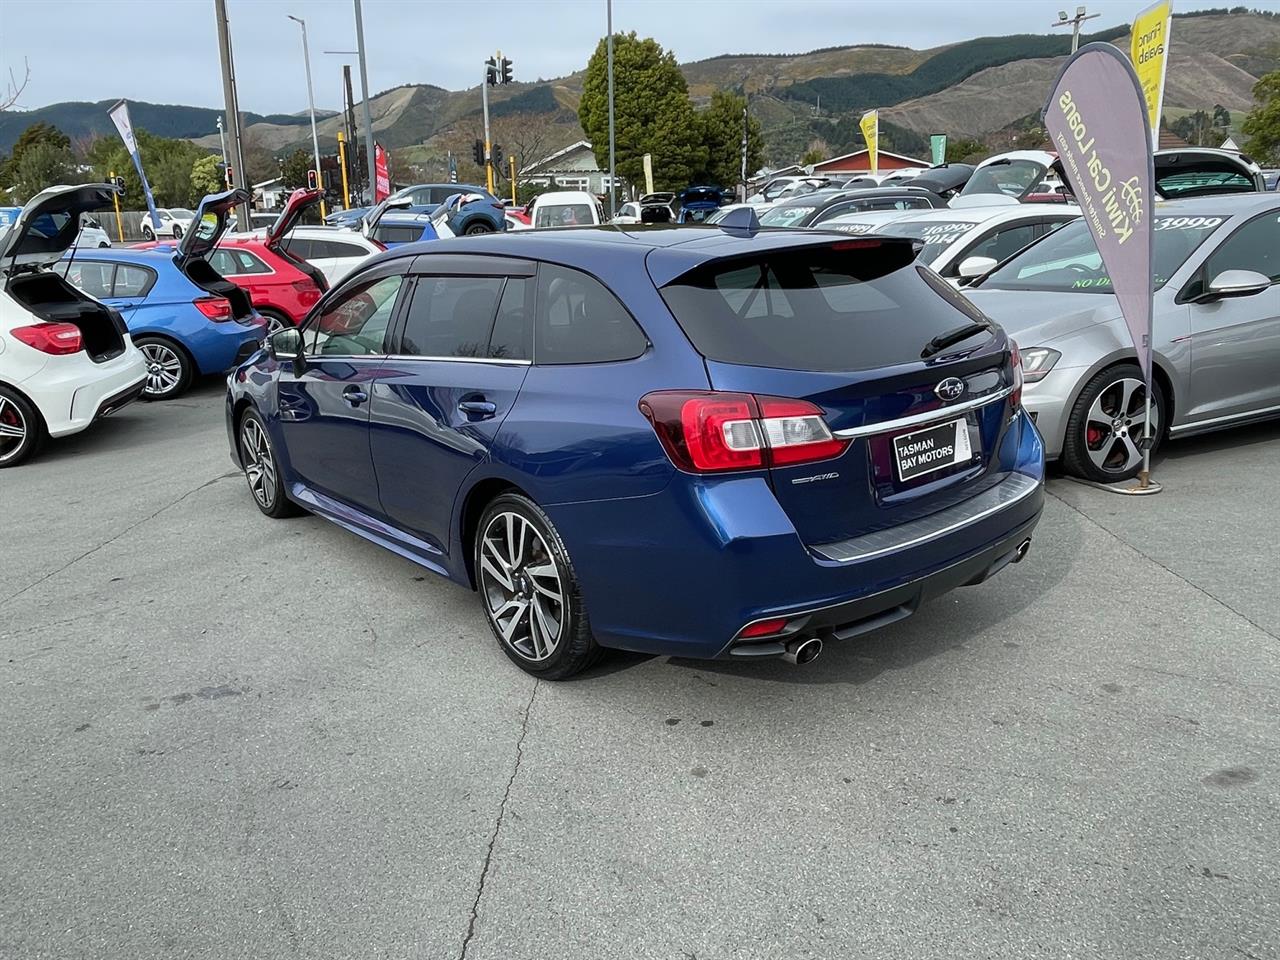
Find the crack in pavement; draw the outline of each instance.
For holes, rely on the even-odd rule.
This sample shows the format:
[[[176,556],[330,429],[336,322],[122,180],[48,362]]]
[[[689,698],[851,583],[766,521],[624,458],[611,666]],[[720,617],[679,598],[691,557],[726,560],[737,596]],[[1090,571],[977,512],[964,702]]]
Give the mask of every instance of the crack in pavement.
[[[75,557],[56,569],[48,573],[10,595],[0,600],[1,607],[68,569],[83,560],[120,539],[130,532],[195,494],[221,480],[240,475],[240,471],[233,470],[216,476],[181,495],[150,514],[130,524],[106,540]]]
[[[1144,552],[1132,543],[1101,523],[1067,500],[1046,488],[1045,493],[1076,513],[1099,530],[1193,589],[1198,593],[1224,608],[1272,639],[1280,642],[1280,637],[1247,615],[1237,610],[1230,604],[1171,568],[1156,558]]]
[[[459,960],[465,960],[469,946],[474,936],[475,928],[496,841],[505,818],[507,806],[513,784],[519,772],[523,753],[523,745],[528,729],[531,710],[541,681],[535,677],[530,697],[524,708],[520,734],[517,740],[515,762],[500,803],[498,813],[485,855],[474,901],[471,908],[467,931],[461,946]]]

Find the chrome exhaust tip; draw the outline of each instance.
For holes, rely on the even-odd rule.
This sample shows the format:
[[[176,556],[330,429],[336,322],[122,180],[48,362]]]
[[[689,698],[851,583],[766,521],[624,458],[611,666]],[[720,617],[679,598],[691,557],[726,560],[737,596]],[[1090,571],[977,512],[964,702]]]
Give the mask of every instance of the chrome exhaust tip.
[[[1012,563],[1018,563],[1022,561],[1028,553],[1031,543],[1031,539],[1027,537],[1017,548]]]
[[[782,659],[794,665],[804,665],[812,662],[819,657],[823,649],[823,641],[815,637],[793,640],[787,643]]]

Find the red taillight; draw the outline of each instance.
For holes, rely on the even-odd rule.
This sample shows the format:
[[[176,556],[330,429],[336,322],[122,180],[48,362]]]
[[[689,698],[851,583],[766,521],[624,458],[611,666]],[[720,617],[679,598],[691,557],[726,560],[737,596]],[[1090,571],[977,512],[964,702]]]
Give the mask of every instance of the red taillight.
[[[14,338],[37,350],[50,355],[68,355],[78,353],[82,348],[82,339],[80,331],[75,325],[69,323],[49,322],[15,328],[9,332]]]
[[[214,322],[226,322],[233,319],[232,305],[229,300],[221,297],[206,297],[193,300],[194,305],[205,317]]]
[[[831,458],[842,454],[848,442],[834,438],[823,417],[821,409],[811,403],[801,400],[761,396],[757,398],[760,409],[762,431],[769,448],[772,465],[782,466]]]
[[[737,393],[706,391],[657,391],[643,397],[639,409],[649,419],[673,464],[686,472],[705,473],[757,469],[769,466],[785,466],[831,458],[844,452],[849,442],[834,438],[824,420],[821,409],[807,401]]]
[[[788,618],[773,618],[752,623],[742,629],[738,635],[739,639],[766,637],[780,632],[787,626]]]
[[[1024,382],[1024,377],[1021,357],[1016,342],[1011,339],[1009,345],[1013,377],[1013,390],[1010,396],[1010,402],[1015,411],[1020,407]]]
[[[320,298],[323,291],[311,280],[299,280],[292,283],[293,287],[297,293],[299,298],[300,304],[305,307],[309,307],[317,302]]]

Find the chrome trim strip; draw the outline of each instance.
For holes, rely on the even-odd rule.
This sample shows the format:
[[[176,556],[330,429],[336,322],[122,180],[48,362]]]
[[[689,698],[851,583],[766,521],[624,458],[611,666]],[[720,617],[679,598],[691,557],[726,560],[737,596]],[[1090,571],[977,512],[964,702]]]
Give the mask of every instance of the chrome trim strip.
[[[953,418],[957,414],[964,413],[1004,399],[1013,392],[1014,387],[1007,387],[993,393],[989,393],[965,402],[942,408],[891,420],[834,431],[834,437],[841,439],[849,439],[880,434],[935,421],[942,421]]]
[[[367,360],[371,361],[394,360],[427,361],[440,361],[495,364],[513,366],[531,366],[533,361],[500,358],[442,357],[411,355],[390,355],[377,353],[373,354],[347,355],[315,353],[304,354],[308,361],[323,362],[331,360]]]
[[[900,525],[839,542],[810,546],[811,551],[829,560],[844,563],[860,562],[919,545],[946,535],[1015,505],[1041,487],[1041,481],[1022,473],[1013,473],[995,486],[967,500],[933,514]]]
[[[1168,427],[1171,436],[1185,431],[1227,423],[1237,420],[1266,416],[1273,413],[1280,414],[1280,405],[1203,420],[1187,422],[1179,425]]]

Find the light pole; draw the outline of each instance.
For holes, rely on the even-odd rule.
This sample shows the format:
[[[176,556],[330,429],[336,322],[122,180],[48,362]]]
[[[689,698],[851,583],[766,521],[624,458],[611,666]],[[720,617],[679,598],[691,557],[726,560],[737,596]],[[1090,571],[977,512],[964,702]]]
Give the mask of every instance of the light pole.
[[[313,143],[313,152],[317,186],[323,190],[323,184],[320,161],[314,102],[313,88],[309,60],[309,49],[306,24],[305,20],[291,15],[287,15],[289,19],[298,23],[301,28],[304,53],[304,61],[307,84],[311,128]],[[323,198],[320,204],[320,214],[323,221],[326,213]]]
[[[224,170],[224,185],[230,190],[230,179],[228,173],[228,163],[225,137],[222,118],[220,114],[216,119],[216,123],[219,133],[223,166]]]
[[[362,107],[369,190],[369,203],[375,202],[376,193],[375,182],[375,150],[372,129],[363,28],[361,0],[354,0],[357,47],[362,93]]]
[[[609,162],[610,189],[610,219],[616,216],[615,124],[614,77],[612,15],[612,0],[606,0],[607,14],[607,76],[608,98]]]
[[[1070,19],[1064,10],[1058,11],[1058,20],[1050,25],[1053,27],[1060,27],[1070,24],[1073,29],[1071,50],[1073,54],[1078,50],[1081,25],[1085,20],[1098,18],[1102,14],[1088,14],[1085,6],[1081,5],[1076,8],[1076,15]]]

